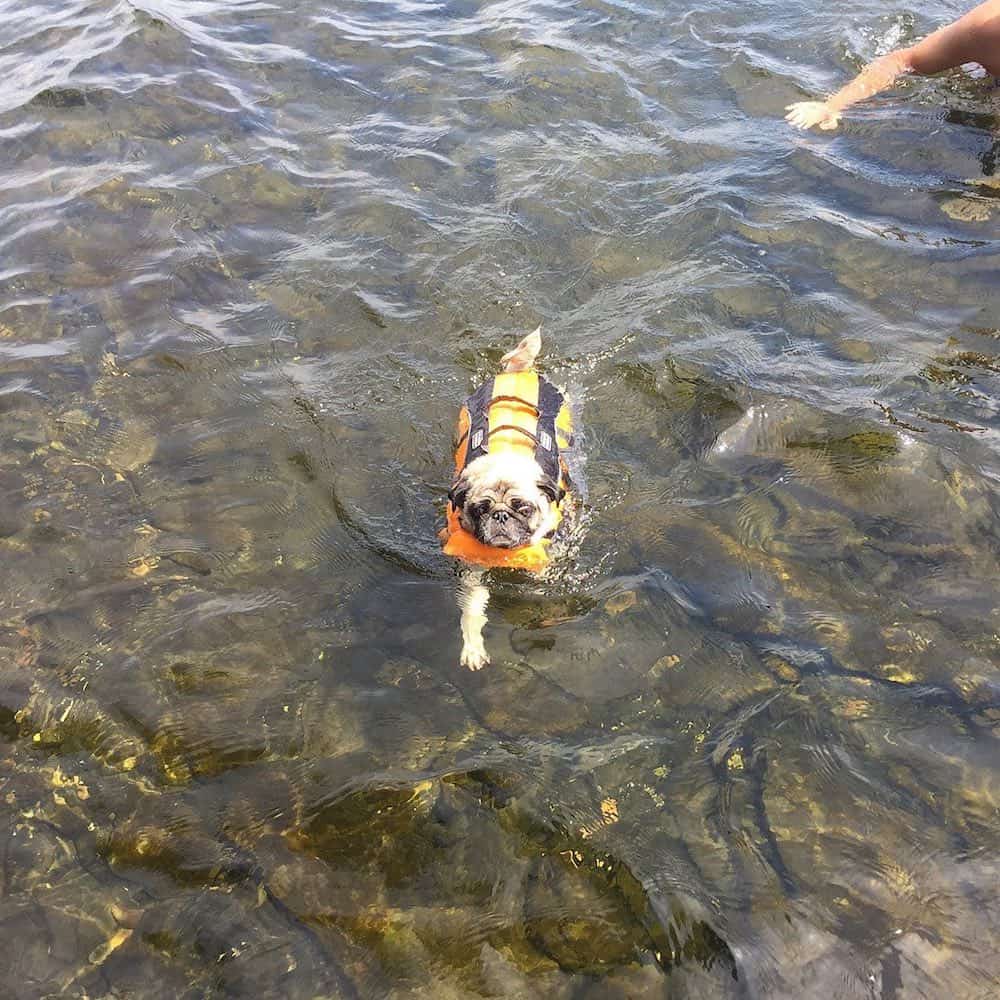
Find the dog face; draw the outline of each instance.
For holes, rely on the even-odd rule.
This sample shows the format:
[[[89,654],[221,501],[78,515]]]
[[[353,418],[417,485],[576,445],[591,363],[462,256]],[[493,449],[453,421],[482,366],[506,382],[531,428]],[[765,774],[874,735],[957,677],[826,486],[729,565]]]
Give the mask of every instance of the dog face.
[[[494,455],[487,454],[479,457],[469,464],[451,489],[450,497],[458,513],[462,527],[486,545],[498,548],[515,548],[538,541],[555,527],[554,510],[558,488],[545,476],[535,460],[523,455],[502,454]]]

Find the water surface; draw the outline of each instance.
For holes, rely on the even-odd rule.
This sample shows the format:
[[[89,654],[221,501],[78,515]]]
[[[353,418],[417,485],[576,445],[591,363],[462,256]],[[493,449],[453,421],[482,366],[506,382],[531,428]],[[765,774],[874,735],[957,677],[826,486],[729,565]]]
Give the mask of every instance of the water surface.
[[[998,554],[1000,550],[1000,194],[996,92],[957,74],[912,82],[849,115],[837,134],[799,135],[781,121],[785,104],[831,90],[869,59],[957,15],[954,0],[911,6],[592,0],[2,1],[0,10],[0,763],[0,995],[15,997],[418,997],[977,998],[997,996],[1000,851]],[[437,551],[455,409],[516,338],[543,323],[546,372],[573,392],[585,423],[589,501],[578,549],[550,582],[497,580],[487,640],[494,664],[479,675],[460,670],[453,570]]]

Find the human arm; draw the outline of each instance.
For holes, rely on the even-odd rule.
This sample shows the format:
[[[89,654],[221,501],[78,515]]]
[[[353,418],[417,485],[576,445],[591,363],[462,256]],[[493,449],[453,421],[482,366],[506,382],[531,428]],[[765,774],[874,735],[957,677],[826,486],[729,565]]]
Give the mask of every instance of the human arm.
[[[890,87],[900,76],[911,71],[910,48],[893,51],[869,64],[854,80],[823,102],[812,101],[798,102],[787,106],[786,120],[795,127],[806,129],[816,125],[825,130],[835,129],[839,123],[842,112],[852,105]]]
[[[893,51],[871,63],[854,80],[823,102],[799,102],[788,106],[786,119],[794,126],[804,129],[817,125],[824,130],[836,129],[842,112],[847,108],[889,87],[901,76],[908,73],[931,75],[972,61],[984,63],[989,69],[1000,57],[1000,0],[988,0],[958,20],[940,29],[913,46]]]

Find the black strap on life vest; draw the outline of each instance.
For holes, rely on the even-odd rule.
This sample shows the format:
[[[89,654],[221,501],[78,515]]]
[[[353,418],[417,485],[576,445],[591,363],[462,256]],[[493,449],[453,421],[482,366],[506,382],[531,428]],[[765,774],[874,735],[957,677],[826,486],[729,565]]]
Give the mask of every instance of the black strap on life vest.
[[[544,473],[559,487],[561,482],[561,468],[559,458],[559,450],[556,429],[556,421],[564,400],[563,394],[548,381],[540,377],[539,382],[538,424],[536,431],[538,437],[535,456]]]
[[[489,406],[493,394],[494,380],[491,378],[484,383],[466,400],[465,405],[469,416],[468,441],[465,458],[465,467],[475,459],[488,452]]]
[[[531,438],[535,444],[535,458],[543,473],[559,489],[561,482],[561,469],[556,431],[556,420],[564,401],[564,395],[551,383],[539,375],[538,406],[518,397],[493,397],[494,380],[490,379],[466,400],[465,405],[469,416],[468,441],[463,468],[477,458],[489,452],[489,440],[492,434],[502,430],[516,430]],[[514,401],[536,411],[537,423],[534,434],[524,429],[507,425],[490,428],[490,406],[501,401]]]

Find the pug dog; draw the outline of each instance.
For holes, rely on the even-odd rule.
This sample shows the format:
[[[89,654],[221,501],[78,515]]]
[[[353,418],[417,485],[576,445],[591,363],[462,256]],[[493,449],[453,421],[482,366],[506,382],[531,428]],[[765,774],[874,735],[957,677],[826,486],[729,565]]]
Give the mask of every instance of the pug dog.
[[[564,517],[571,486],[565,456],[573,444],[572,418],[564,393],[533,369],[542,345],[540,326],[501,359],[502,371],[477,389],[461,408],[456,439],[455,474],[449,494],[447,525],[441,533],[444,553],[461,561],[458,594],[461,617],[462,646],[461,665],[476,671],[489,664],[483,637],[489,593],[484,581],[487,569],[508,568],[544,574],[550,560],[548,548]]]

